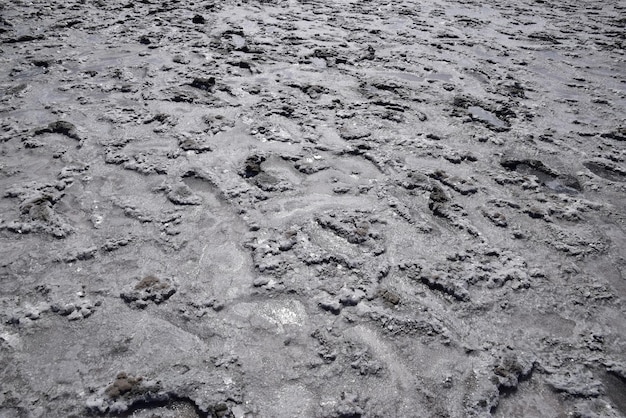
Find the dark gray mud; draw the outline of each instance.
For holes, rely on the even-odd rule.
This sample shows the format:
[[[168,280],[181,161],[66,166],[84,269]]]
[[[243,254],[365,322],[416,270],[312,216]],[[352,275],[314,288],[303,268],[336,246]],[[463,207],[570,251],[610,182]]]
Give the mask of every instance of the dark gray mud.
[[[621,417],[626,415],[625,227],[626,187],[626,67],[624,54],[626,5],[619,1],[295,1],[8,1],[0,3],[0,388],[0,417],[130,416],[135,417]]]

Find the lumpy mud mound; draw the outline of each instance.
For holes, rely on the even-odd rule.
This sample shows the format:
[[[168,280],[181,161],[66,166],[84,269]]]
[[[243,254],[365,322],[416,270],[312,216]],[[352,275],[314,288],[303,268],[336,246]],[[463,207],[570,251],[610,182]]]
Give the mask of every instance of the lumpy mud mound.
[[[161,388],[158,383],[146,380],[142,377],[129,375],[125,372],[119,372],[112,383],[100,391],[99,395],[93,397],[88,404],[88,411],[94,414],[118,414],[125,413],[133,404],[147,399],[156,398],[159,394]]]
[[[98,391],[97,395],[93,396],[88,403],[87,412],[92,416],[125,416],[139,417],[188,418],[233,417],[230,407],[223,403],[218,403],[206,409],[201,408],[191,399],[163,389],[159,382],[147,380],[140,376],[132,376],[120,371],[112,383],[103,390]]]
[[[142,309],[148,306],[149,302],[159,305],[176,293],[176,289],[172,284],[165,280],[157,278],[153,276],[146,276],[137,283],[135,285],[131,291],[123,292],[119,295],[126,303],[133,307]]]
[[[57,121],[55,122],[51,122],[47,127],[36,129],[34,133],[36,135],[41,135],[47,133],[55,133],[63,135],[73,139],[79,140],[81,139],[78,133],[75,125],[69,122],[65,121]]]
[[[105,395],[112,399],[116,399],[122,396],[135,394],[141,392],[140,387],[143,377],[136,377],[128,376],[126,373],[122,372],[116,376],[116,380],[109,386],[105,390]]]

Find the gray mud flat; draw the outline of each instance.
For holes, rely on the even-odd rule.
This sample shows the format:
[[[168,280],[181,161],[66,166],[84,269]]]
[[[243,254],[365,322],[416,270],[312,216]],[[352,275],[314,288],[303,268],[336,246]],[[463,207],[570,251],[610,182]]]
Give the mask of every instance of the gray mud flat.
[[[0,2],[0,417],[479,417],[622,417],[626,415],[626,120],[625,5],[623,1],[430,1],[259,1],[8,0]]]

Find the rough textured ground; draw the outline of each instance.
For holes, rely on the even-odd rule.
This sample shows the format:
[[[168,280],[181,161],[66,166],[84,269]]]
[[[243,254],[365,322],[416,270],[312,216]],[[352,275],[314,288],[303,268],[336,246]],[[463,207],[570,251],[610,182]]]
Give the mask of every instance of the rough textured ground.
[[[620,417],[626,415],[626,225],[626,123],[625,2],[596,0],[370,1],[235,1],[6,0],[0,3],[0,417],[80,417],[89,415],[145,417]]]

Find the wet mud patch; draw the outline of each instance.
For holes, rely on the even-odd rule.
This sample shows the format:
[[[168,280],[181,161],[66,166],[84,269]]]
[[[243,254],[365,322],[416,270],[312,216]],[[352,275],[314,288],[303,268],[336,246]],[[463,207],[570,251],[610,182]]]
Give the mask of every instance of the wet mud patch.
[[[509,128],[509,124],[500,118],[495,114],[479,106],[469,106],[467,109],[468,113],[472,119],[484,123],[493,129],[497,131],[506,130]]]
[[[623,107],[619,6],[597,0],[514,3],[491,0],[471,5],[452,0],[409,2],[237,1],[177,5],[115,0],[97,3],[70,1],[36,10],[29,3],[4,2],[0,22],[3,64],[0,68],[0,234],[0,334],[2,395],[7,414],[35,418],[85,416],[87,404],[106,416],[348,417],[433,415],[438,417],[529,416],[622,416],[623,406],[622,276],[624,238]]]
[[[607,394],[609,398],[622,414],[626,414],[626,377],[623,371],[615,370],[609,370],[609,371],[601,374],[601,378]]]

